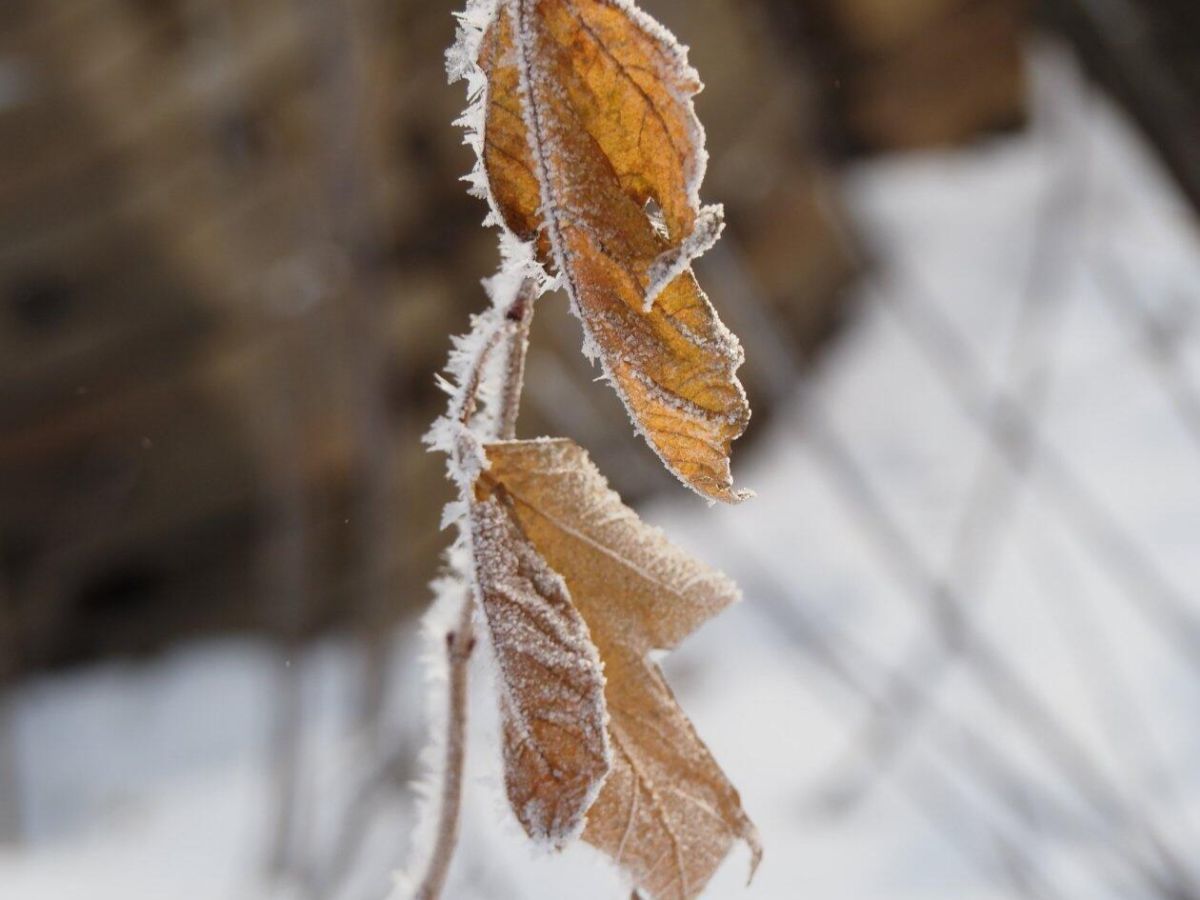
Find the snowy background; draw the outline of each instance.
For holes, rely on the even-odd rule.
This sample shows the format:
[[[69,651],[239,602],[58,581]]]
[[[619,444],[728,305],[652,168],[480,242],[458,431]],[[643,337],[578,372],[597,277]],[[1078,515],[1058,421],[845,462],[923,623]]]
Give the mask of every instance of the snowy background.
[[[1070,59],[1047,48],[1034,54],[1034,124],[1027,132],[951,153],[892,157],[851,171],[844,190],[872,262],[850,327],[801,387],[786,346],[747,364],[766,367],[788,399],[755,450],[735,456],[735,474],[760,497],[738,508],[709,510],[685,492],[643,511],[672,537],[737,578],[747,597],[664,662],[681,703],[736,786],[763,836],[765,862],[747,889],[745,849],[735,851],[706,896],[793,900],[1194,897],[1200,889],[1200,677],[1200,595],[1196,585],[1200,524],[1200,248],[1194,220],[1128,122],[1079,78]],[[421,635],[396,636],[392,726],[395,772],[374,772],[349,720],[349,691],[361,663],[348,643],[329,640],[290,659],[253,640],[194,643],[147,664],[109,664],[26,682],[13,701],[27,845],[0,856],[0,898],[7,900],[279,900],[311,893],[263,886],[272,811],[268,740],[281,667],[300,670],[309,717],[300,750],[314,881],[344,867],[337,898],[381,900],[409,852],[414,792],[387,786],[421,778],[417,754],[425,739]],[[453,900],[613,900],[629,896],[618,876],[586,846],[550,857],[529,850],[502,802],[493,698],[476,676],[464,836],[448,895]],[[772,332],[751,307],[714,293],[714,301],[735,332]]]

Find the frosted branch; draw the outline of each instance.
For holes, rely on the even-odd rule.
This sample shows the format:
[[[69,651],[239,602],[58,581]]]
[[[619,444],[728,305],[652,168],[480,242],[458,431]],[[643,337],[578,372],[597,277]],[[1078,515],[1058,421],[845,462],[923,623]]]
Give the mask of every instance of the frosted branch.
[[[490,440],[514,438],[534,303],[542,285],[529,276],[516,282],[504,270],[487,284],[494,306],[474,319],[471,333],[456,340],[448,370],[451,380],[444,383],[451,396],[446,414],[435,423],[426,439],[432,447],[447,452],[449,477],[459,486],[460,498],[454,509],[465,510],[475,477],[483,465],[482,445]],[[465,583],[466,594],[455,626],[445,636],[449,676],[448,707],[439,812],[429,862],[414,895],[415,900],[437,900],[444,889],[458,841],[462,801],[467,725],[469,663],[475,644],[473,617],[477,586],[460,568],[457,574]],[[459,518],[459,545],[469,545],[470,535]]]
[[[417,900],[435,900],[442,894],[457,844],[461,814],[462,793],[466,740],[469,661],[475,646],[473,622],[474,596],[469,592],[463,601],[457,628],[446,635],[446,650],[449,666],[449,709],[440,811],[434,847],[428,867],[415,896]]]

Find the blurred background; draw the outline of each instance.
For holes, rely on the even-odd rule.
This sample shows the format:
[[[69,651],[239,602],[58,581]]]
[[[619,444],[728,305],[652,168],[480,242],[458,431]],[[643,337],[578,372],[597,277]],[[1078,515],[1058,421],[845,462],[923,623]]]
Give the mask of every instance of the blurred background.
[[[735,509],[708,509],[666,475],[579,353],[581,334],[560,295],[540,301],[520,433],[573,436],[644,516],[739,580],[747,598],[666,659],[668,678],[761,829],[766,857],[755,883],[744,888],[746,853],[737,850],[705,895],[715,898],[1200,898],[1200,7],[1181,0],[643,0],[687,44],[708,88],[697,100],[712,156],[703,199],[726,205],[729,230],[698,267],[701,282],[744,347],[754,423],[734,452],[735,475],[760,498]],[[459,179],[474,162],[452,122],[465,98],[442,74],[456,0],[7,0],[0,4],[0,897],[15,900],[382,900],[407,858],[428,715],[420,620],[447,536],[437,522],[450,490],[419,438],[443,404],[433,380],[497,263],[496,236]],[[618,875],[585,846],[551,858],[528,849],[502,800],[494,703],[485,668],[476,667],[465,830],[449,900],[627,898]]]

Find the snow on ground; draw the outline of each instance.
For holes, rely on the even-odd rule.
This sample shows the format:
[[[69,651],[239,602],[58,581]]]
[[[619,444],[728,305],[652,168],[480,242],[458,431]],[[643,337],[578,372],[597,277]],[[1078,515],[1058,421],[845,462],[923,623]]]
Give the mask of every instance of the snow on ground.
[[[707,896],[837,900],[1154,897],[1145,876],[1172,853],[1194,885],[1200,878],[1194,847],[1200,831],[1200,735],[1195,661],[1174,648],[1190,635],[1179,621],[1200,612],[1194,579],[1200,530],[1200,448],[1185,411],[1200,359],[1195,323],[1200,264],[1195,222],[1127,121],[1080,85],[1068,60],[1042,49],[1036,53],[1036,128],[965,152],[921,155],[865,165],[849,178],[848,198],[876,264],[854,326],[755,452],[737,457],[736,473],[760,498],[737,508],[707,510],[683,493],[645,512],[681,543],[723,567],[744,586],[747,602],[706,626],[665,663],[681,702],[729,774],[762,833],[766,856],[754,885],[744,888],[747,854],[739,850],[718,874]],[[267,742],[280,666],[299,667],[311,716],[303,741],[308,819],[324,852],[364,757],[346,713],[358,661],[348,645],[330,641],[292,661],[254,642],[227,641],[183,648],[152,664],[98,667],[27,684],[15,700],[29,844],[0,856],[0,898],[25,900],[280,900],[297,894],[266,887],[261,875],[270,816]],[[611,869],[585,846],[552,857],[529,849],[502,803],[493,700],[476,677],[464,840],[448,896],[454,900],[614,900],[628,895]],[[878,768],[861,747],[896,666],[937,666],[924,572],[962,584],[961,610],[986,649],[949,670],[898,752]],[[1057,464],[1035,451],[1027,477],[1008,481],[979,423],[963,411],[977,380],[1020,401]],[[405,862],[410,801],[386,803],[341,898],[383,898],[389,870]],[[1065,480],[1096,500],[1168,584],[1172,607],[1112,542],[1096,544],[1063,497]],[[953,564],[956,532],[980,470],[1006,499],[997,526],[966,567]],[[402,637],[397,649],[396,743],[419,744],[421,680],[413,637]],[[897,526],[909,571],[861,518],[840,461],[845,450]],[[970,347],[969,359],[940,369],[911,329],[942,321]],[[1146,353],[1138,326],[1148,314],[1160,325],[1158,365]]]

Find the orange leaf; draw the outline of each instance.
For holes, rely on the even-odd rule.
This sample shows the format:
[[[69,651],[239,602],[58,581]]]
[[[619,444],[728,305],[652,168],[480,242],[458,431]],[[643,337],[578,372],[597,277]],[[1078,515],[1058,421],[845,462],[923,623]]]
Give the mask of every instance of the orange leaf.
[[[586,625],[573,605],[562,578],[550,569],[526,539],[505,508],[495,498],[471,503],[470,520],[474,565],[481,602],[497,661],[502,718],[506,792],[517,818],[531,837],[559,846],[576,835],[609,769],[609,754],[605,728],[604,677]]]
[[[730,443],[745,431],[750,410],[735,372],[744,357],[736,339],[721,323],[690,269],[690,261],[714,242],[721,231],[719,208],[699,208],[698,187],[704,168],[703,134],[690,102],[700,85],[681,48],[660,26],[626,0],[501,0],[482,41],[478,63],[488,85],[481,154],[493,204],[507,227],[522,240],[535,240],[542,264],[559,273],[585,330],[585,350],[599,360],[638,428],[669,469],[693,489],[710,499],[735,502],[745,495],[733,489],[729,463]]]
[[[612,749],[612,769],[587,817],[583,838],[603,851],[631,873],[639,887],[660,900],[689,900],[698,896],[737,839],[748,842],[756,863],[760,853],[756,832],[740,805],[740,799],[677,704],[658,667],[646,658],[651,649],[671,649],[695,628],[738,598],[737,589],[728,579],[669,544],[658,530],[648,527],[611,490],[580,447],[567,440],[501,442],[485,446],[488,465],[476,485],[477,502],[500,504],[546,564],[564,579],[574,605],[584,619],[604,666],[609,741]]]

